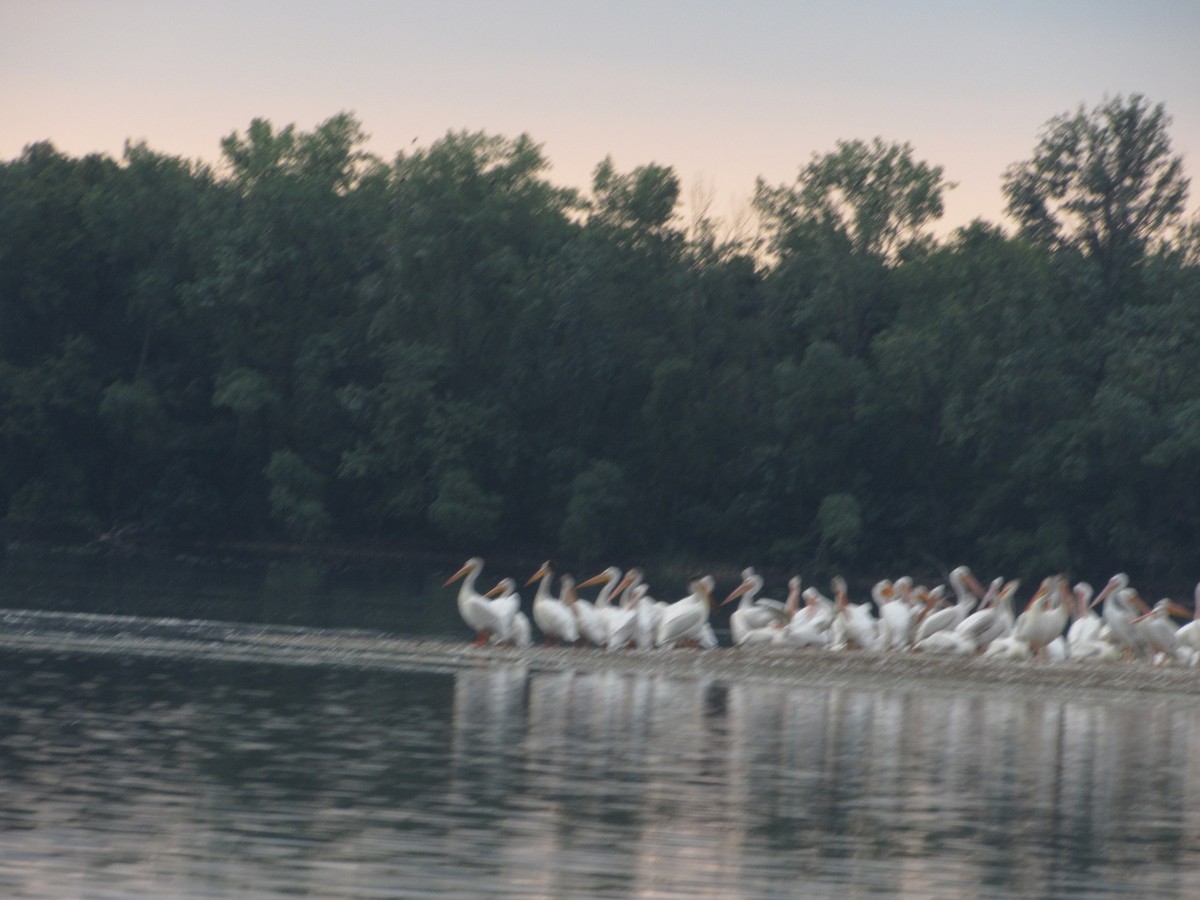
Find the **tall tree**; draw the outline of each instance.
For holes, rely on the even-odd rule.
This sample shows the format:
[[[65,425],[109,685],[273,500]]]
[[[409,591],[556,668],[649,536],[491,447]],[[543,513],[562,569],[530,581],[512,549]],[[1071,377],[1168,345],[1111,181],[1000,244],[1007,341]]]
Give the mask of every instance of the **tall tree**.
[[[229,480],[229,508],[252,507],[237,517],[252,522],[264,509],[289,510],[278,517],[296,534],[318,530],[301,523],[297,511],[313,510],[312,523],[323,523],[324,479],[336,469],[342,447],[333,439],[340,412],[332,368],[353,366],[340,351],[337,326],[356,298],[358,285],[376,256],[353,192],[364,179],[371,183],[381,165],[359,149],[366,137],[357,121],[345,112],[327,120],[310,133],[298,133],[292,125],[276,130],[267,120],[255,119],[244,134],[232,133],[221,142],[228,173],[213,259],[187,294],[190,314],[201,329],[216,336],[212,373],[212,405],[237,435],[222,451]],[[286,492],[295,502],[266,504],[272,488],[277,498]],[[288,450],[295,456],[284,456],[271,465],[275,452]],[[297,461],[312,469],[314,477],[289,461]]]
[[[853,252],[893,260],[905,247],[923,236],[925,227],[944,213],[943,194],[955,185],[944,180],[942,167],[915,160],[911,144],[888,144],[878,137],[868,144],[862,140],[838,141],[836,151],[815,156],[801,171],[795,184],[771,188],[759,179],[754,202],[772,232],[771,250],[785,255],[797,230],[817,222],[843,238]]]
[[[1117,96],[1087,112],[1082,106],[1073,114],[1062,114],[1047,123],[1032,158],[1011,166],[1005,175],[1004,186],[1008,214],[1016,220],[1023,235],[1038,242],[1076,247],[1098,264],[1110,298],[1128,271],[1143,257],[1150,242],[1179,220],[1186,203],[1188,188],[1181,157],[1172,153],[1167,129],[1171,121],[1162,103],[1152,106],[1144,96],[1136,93],[1127,99]]]
[[[954,185],[944,180],[942,167],[915,160],[910,144],[888,144],[876,137],[870,144],[860,140],[839,142],[835,151],[814,157],[800,172],[795,184],[770,187],[759,179],[754,201],[767,234],[766,249],[778,260],[768,287],[777,300],[774,307],[785,311],[785,320],[802,338],[832,340],[854,357],[864,353],[871,337],[888,321],[884,290],[889,274],[904,255],[929,241],[925,229],[943,213],[943,194]]]

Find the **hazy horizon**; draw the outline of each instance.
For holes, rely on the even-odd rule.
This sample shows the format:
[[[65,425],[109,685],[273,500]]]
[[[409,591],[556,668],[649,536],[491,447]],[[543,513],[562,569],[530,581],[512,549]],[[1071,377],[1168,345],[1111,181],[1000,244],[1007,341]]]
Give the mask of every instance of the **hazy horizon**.
[[[684,201],[697,191],[712,193],[712,214],[726,219],[749,202],[757,176],[772,184],[790,183],[813,155],[832,151],[838,140],[872,139],[911,144],[916,158],[942,167],[952,183],[940,232],[980,218],[1004,224],[1001,184],[1005,168],[1031,156],[1043,126],[1057,115],[1137,92],[1168,109],[1172,147],[1193,177],[1200,148],[1200,5],[1173,0],[1138,6],[1114,2],[1013,3],[984,10],[933,0],[918,3],[632,2],[597,4],[540,0],[499,4],[451,0],[436,6],[356,0],[340,3],[217,0],[202,6],[123,0],[103,5],[59,0],[27,5],[5,0],[0,3],[1,159],[14,159],[28,145],[45,139],[73,157],[99,151],[120,159],[125,142],[144,142],[157,152],[216,163],[222,138],[259,118],[307,131],[341,111],[353,112],[371,137],[366,149],[386,160],[460,129],[513,137],[526,133],[544,149],[553,183],[587,190],[594,167],[609,155],[622,172],[651,162],[672,167],[682,180]],[[1196,215],[1200,189],[1192,188],[1187,215]]]

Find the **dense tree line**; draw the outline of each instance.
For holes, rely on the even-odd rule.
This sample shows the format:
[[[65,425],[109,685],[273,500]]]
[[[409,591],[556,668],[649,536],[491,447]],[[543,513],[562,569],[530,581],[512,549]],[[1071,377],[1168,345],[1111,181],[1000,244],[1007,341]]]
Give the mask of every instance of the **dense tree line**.
[[[915,159],[911,146],[847,140],[801,167],[794,184],[756,186],[757,238],[723,239],[718,222],[680,223],[680,180],[669,166],[596,167],[590,195],[553,185],[540,147],[529,138],[457,132],[384,162],[363,152],[365,136],[354,116],[339,114],[308,133],[258,120],[223,140],[221,164],[212,167],[129,145],[123,157],[70,158],[41,142],[0,166],[0,511],[11,521],[69,522],[102,531],[122,523],[177,536],[431,540],[466,550],[506,547],[592,559],[676,556],[869,571],[961,560],[1011,573],[1134,571],[1149,578],[1194,578],[1200,571],[1200,227],[1182,222],[1187,187],[1162,108],[1135,94],[1050,120],[1029,160],[1013,164],[1003,182],[1014,231],[980,220],[939,241],[930,236],[949,186],[940,168]]]

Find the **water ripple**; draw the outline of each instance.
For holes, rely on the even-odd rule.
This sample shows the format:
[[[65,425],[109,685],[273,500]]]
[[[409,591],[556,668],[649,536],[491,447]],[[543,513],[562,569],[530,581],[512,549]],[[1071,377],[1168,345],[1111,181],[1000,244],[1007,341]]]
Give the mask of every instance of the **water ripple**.
[[[7,897],[124,896],[263,897],[296,894],[326,897],[459,896],[544,897],[997,896],[1190,896],[1200,867],[1200,718],[1194,703],[1175,704],[1170,697],[1056,698],[757,683],[629,672],[537,672],[519,664],[467,668],[453,674],[9,653],[0,657],[0,893]]]

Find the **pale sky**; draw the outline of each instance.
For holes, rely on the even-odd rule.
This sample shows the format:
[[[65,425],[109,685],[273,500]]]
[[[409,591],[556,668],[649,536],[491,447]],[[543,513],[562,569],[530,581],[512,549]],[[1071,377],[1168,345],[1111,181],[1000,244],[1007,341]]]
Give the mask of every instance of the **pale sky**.
[[[371,138],[368,149],[389,161],[398,150],[429,144],[450,130],[478,130],[513,138],[525,132],[544,147],[553,183],[586,188],[595,165],[610,154],[621,172],[651,162],[675,168],[687,197],[696,188],[713,191],[712,212],[727,219],[748,202],[758,175],[771,184],[790,183],[813,154],[831,151],[839,138],[909,142],[917,159],[941,166],[958,187],[948,194],[944,231],[980,217],[1003,224],[1002,174],[1009,165],[1030,157],[1047,120],[1120,94],[1141,93],[1172,115],[1171,140],[1191,179],[1190,214],[1200,208],[1200,5],[1196,0],[1012,0],[1005,2],[782,0],[491,0],[204,0],[0,0],[0,160],[13,159],[30,143],[46,139],[73,157],[99,151],[119,158],[126,140],[143,140],[157,152],[217,162],[220,139],[259,117],[306,131],[341,111],[353,111]]]

